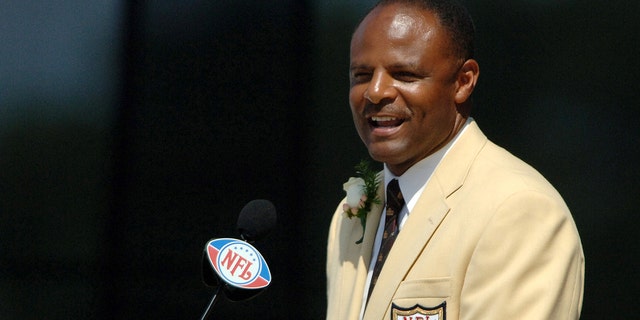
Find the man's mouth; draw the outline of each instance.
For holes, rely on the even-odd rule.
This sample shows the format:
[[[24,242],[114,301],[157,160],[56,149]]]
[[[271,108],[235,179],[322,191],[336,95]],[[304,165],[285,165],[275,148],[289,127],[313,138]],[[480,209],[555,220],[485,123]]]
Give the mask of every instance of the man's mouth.
[[[404,119],[388,116],[373,116],[369,118],[369,124],[375,128],[390,128],[400,126],[404,121]]]

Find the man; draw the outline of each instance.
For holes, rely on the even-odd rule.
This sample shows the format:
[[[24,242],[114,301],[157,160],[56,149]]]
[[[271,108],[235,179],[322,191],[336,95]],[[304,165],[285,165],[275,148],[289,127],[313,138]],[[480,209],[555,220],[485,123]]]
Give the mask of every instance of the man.
[[[451,0],[390,0],[377,4],[360,23],[352,37],[350,74],[351,86],[349,100],[356,129],[373,159],[384,163],[384,170],[380,175],[379,204],[374,203],[367,215],[364,231],[360,219],[345,218],[342,201],[333,217],[329,233],[327,265],[328,289],[327,319],[337,320],[354,319],[506,319],[579,319],[582,302],[584,275],[584,258],[578,233],[569,211],[560,195],[537,171],[487,139],[470,116],[471,96],[479,76],[479,65],[473,58],[473,24],[465,9]],[[384,189],[387,184],[395,184],[400,188],[386,196]],[[391,209],[394,202],[398,203],[398,209]]]

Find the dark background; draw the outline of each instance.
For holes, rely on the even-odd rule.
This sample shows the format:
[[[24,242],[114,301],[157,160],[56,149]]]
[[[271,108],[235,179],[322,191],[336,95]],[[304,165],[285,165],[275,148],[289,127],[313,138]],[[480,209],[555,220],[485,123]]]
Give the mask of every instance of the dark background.
[[[325,315],[325,240],[330,217],[343,194],[342,183],[353,174],[353,166],[367,154],[352,126],[348,104],[348,51],[350,32],[373,1],[171,1],[125,2],[93,0],[73,1],[1,1],[0,6],[0,319],[198,319],[213,292],[201,282],[200,269],[203,246],[212,237],[237,237],[236,218],[244,204],[255,198],[271,199],[278,209],[278,225],[268,238],[255,244],[270,265],[274,282],[263,294],[248,302],[219,301],[214,310],[215,319],[322,319]],[[629,319],[637,316],[640,279],[637,269],[639,189],[639,110],[640,1],[597,1],[489,0],[467,2],[477,24],[480,83],[475,93],[475,118],[488,137],[539,169],[560,190],[571,209],[582,238],[587,261],[586,284],[582,319]]]

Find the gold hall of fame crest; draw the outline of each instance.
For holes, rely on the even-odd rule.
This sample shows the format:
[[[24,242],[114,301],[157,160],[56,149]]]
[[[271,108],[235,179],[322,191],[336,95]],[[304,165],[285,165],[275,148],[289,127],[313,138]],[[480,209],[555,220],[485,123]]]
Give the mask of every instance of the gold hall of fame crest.
[[[391,320],[446,320],[446,301],[441,304],[433,308],[429,308],[423,307],[417,304],[410,308],[402,308],[392,303],[391,316]]]

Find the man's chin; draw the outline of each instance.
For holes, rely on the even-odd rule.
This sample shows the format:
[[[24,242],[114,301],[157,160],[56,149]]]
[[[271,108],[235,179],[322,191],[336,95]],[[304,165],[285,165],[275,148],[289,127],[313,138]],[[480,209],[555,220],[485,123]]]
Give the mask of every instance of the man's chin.
[[[377,143],[373,143],[368,146],[369,155],[376,161],[386,163],[393,163],[398,162],[398,155],[403,153],[400,150],[392,148],[386,144]]]

